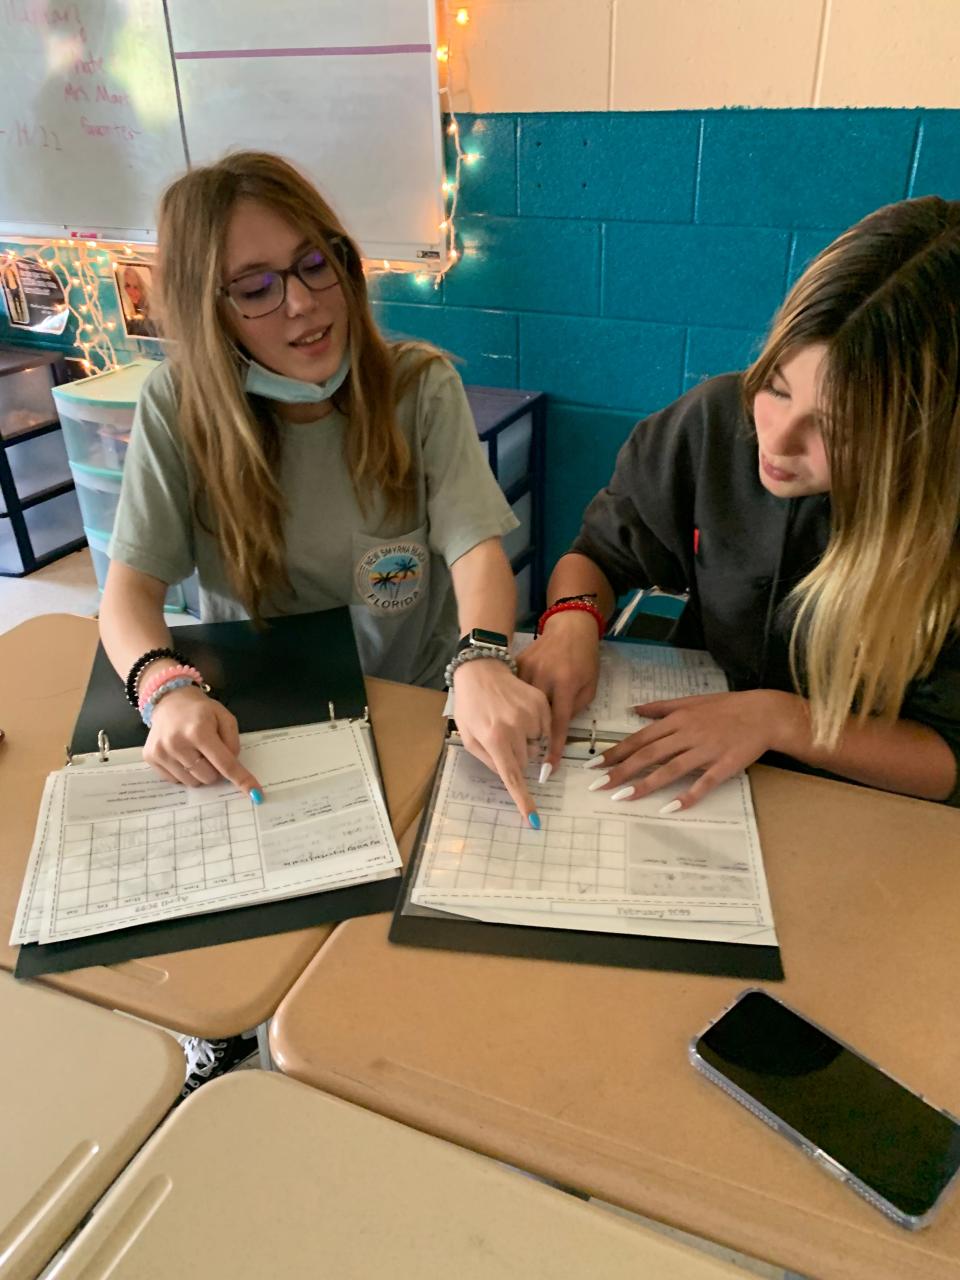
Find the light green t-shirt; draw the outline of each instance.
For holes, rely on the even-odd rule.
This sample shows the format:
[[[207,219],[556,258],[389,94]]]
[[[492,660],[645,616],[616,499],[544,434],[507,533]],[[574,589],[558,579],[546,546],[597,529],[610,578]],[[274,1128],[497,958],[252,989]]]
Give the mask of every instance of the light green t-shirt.
[[[460,378],[446,361],[433,360],[397,405],[397,420],[410,446],[416,478],[416,498],[405,519],[387,517],[380,494],[371,495],[366,513],[358,505],[343,453],[348,419],[337,411],[307,425],[281,422],[280,484],[289,506],[284,526],[291,591],[278,595],[269,608],[271,614],[298,613],[350,605],[362,666],[369,675],[438,688],[457,639],[457,615],[449,566],[483,540],[509,533],[518,523],[497,484],[480,445]],[[199,523],[194,512],[190,469],[178,428],[177,394],[170,366],[164,362],[146,379],[137,407],[110,550],[111,557],[171,585],[198,571],[203,621],[235,620],[247,616],[229,584],[216,540]]]

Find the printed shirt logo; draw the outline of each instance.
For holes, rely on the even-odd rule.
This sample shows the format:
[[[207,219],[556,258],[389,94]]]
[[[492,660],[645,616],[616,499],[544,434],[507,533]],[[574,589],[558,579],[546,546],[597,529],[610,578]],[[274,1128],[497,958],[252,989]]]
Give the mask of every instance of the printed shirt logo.
[[[415,606],[423,595],[427,570],[427,550],[421,544],[406,542],[382,544],[368,551],[359,562],[355,574],[356,587],[364,603],[374,610],[390,613],[403,612]]]

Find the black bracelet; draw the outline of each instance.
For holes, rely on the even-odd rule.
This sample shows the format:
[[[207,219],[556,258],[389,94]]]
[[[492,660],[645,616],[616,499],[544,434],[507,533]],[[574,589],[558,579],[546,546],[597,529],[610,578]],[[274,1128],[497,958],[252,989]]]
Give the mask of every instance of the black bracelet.
[[[137,687],[138,678],[145,667],[155,660],[162,658],[170,658],[182,665],[189,665],[189,660],[176,650],[164,647],[150,650],[139,657],[130,669],[125,682],[125,695],[128,702],[135,710],[139,705]]]

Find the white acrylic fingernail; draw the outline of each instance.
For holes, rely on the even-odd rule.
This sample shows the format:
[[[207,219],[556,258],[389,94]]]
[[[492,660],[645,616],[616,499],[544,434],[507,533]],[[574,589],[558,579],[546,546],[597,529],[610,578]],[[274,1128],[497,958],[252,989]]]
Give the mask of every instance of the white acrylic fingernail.
[[[604,767],[606,767],[606,762],[603,755],[597,755],[594,759],[587,761],[585,767],[588,769],[594,769]]]
[[[539,783],[546,783],[549,779],[553,772],[554,766],[549,761],[542,764],[539,775]]]
[[[622,801],[633,797],[636,789],[632,786],[625,786],[611,795],[610,799],[613,801]]]
[[[609,774],[605,774],[592,781],[588,787],[588,791],[593,792],[600,789],[610,782]]]
[[[683,808],[682,803],[679,799],[674,799],[660,808],[659,813],[661,815],[668,815],[679,811]]]

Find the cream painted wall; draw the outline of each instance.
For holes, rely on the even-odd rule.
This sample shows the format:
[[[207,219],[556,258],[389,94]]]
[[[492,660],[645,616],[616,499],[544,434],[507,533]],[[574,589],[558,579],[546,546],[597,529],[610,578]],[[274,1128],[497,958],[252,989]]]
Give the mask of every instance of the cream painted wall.
[[[439,0],[441,32],[445,29],[451,53],[449,72],[454,109],[477,112],[668,110],[738,106],[769,107],[831,106],[960,107],[960,0],[463,0],[471,19],[465,27],[454,23],[455,0]]]

